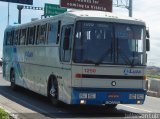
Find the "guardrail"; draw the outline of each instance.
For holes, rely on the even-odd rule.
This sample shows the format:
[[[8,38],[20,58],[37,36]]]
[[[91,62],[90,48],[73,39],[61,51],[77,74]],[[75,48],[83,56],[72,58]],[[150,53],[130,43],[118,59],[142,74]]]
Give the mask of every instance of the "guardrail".
[[[160,79],[158,79],[150,78],[149,80],[148,78],[147,87],[147,91],[148,89],[147,94],[148,96],[159,97],[160,97]]]

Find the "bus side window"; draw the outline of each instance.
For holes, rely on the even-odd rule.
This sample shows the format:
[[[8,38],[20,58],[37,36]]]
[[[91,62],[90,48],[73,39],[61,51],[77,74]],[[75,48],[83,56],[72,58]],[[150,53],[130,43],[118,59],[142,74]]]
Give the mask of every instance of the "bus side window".
[[[51,45],[55,44],[57,40],[57,32],[58,28],[57,23],[50,23],[48,26],[48,44]]]
[[[28,30],[28,38],[27,42],[28,40],[27,44],[29,45],[33,45],[34,44],[35,36],[35,27],[29,27]]]
[[[61,21],[58,21],[58,27],[57,31],[58,29],[57,35],[57,39],[56,44],[60,43],[59,42],[60,37],[61,25]]]
[[[6,35],[6,45],[12,45],[12,32],[7,32]]]
[[[14,33],[13,45],[19,45],[19,30],[16,30]]]
[[[36,39],[35,44],[38,44],[38,40],[40,28],[40,25],[37,25],[36,30]]]
[[[12,30],[11,33],[11,43],[10,41],[11,44],[9,45],[13,45],[14,33],[16,31]]]
[[[60,52],[61,50],[61,56],[60,54],[61,58],[61,61],[68,62],[70,61],[71,55],[71,49],[72,43],[73,29],[73,25],[67,25],[69,26],[64,26],[62,29],[61,44],[61,48]]]
[[[20,45],[25,45],[26,33],[27,29],[22,29],[20,35]]]
[[[47,37],[46,39],[47,33],[47,24],[43,25],[42,25],[38,27],[38,31],[37,42],[38,45],[42,45],[47,44]]]

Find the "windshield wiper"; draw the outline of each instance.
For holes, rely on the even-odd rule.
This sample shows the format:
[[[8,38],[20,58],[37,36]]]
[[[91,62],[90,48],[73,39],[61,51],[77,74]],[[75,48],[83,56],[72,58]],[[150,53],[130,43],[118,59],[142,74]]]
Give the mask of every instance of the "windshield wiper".
[[[125,62],[125,63],[130,65],[133,66],[133,63],[131,63],[135,60],[130,61],[129,57],[123,52],[120,52],[120,48],[119,50],[119,56],[123,57],[122,58]]]
[[[133,55],[133,59],[131,61],[130,58],[123,52],[119,53],[122,54],[118,56],[121,56],[123,60],[124,60],[126,64],[128,64],[132,67],[136,66],[135,65],[134,63],[135,63],[134,53]]]
[[[107,49],[97,62],[96,61],[95,65],[99,65],[104,59],[105,58],[107,58],[105,57],[109,55],[107,54],[110,54],[112,50],[111,49],[110,47],[109,49]]]

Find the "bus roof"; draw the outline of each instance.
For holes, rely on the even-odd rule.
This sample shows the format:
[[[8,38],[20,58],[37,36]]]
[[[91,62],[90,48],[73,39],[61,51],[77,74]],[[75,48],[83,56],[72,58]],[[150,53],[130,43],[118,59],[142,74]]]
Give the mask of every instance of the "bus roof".
[[[134,24],[145,25],[145,22],[139,19],[133,18],[134,17],[129,17],[122,15],[115,14],[110,12],[97,11],[81,10],[77,11],[78,10],[74,11],[71,11],[66,13],[67,16],[67,14],[73,17],[77,18],[77,17],[81,19],[86,19],[99,20],[101,19],[107,21],[114,22],[127,23]]]
[[[56,18],[62,18],[62,17],[67,19],[68,18],[72,18],[76,20],[83,20],[100,21],[105,21],[110,22],[123,23],[134,24],[141,25],[145,25],[145,22],[141,20],[130,17],[119,15],[108,12],[98,11],[82,10],[72,10],[67,12],[66,12],[52,17],[39,20],[33,21],[28,23],[17,25],[13,27],[9,26],[8,28],[7,26],[7,29],[20,27],[33,24],[37,24],[36,23],[48,21],[53,19],[54,20]]]

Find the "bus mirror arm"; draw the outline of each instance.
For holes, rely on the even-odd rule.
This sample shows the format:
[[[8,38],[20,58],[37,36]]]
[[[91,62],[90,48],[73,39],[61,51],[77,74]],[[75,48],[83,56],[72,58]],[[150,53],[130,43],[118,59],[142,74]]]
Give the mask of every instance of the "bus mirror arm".
[[[146,29],[146,37],[149,38],[150,38],[150,36],[149,29]]]

